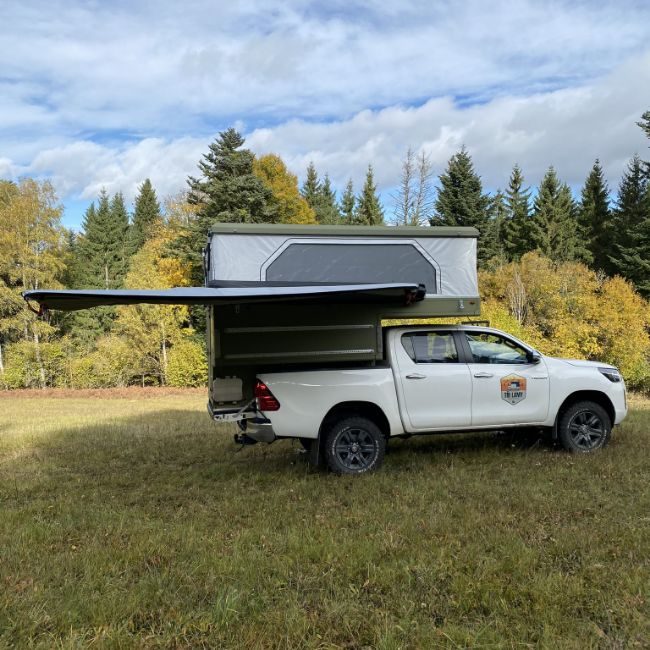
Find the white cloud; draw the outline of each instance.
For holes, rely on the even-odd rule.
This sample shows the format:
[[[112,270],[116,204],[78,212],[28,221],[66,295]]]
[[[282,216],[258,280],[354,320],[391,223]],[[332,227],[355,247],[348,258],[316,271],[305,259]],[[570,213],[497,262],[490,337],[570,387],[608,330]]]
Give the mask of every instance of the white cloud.
[[[102,186],[131,195],[144,177],[150,177],[161,194],[181,189],[216,131],[236,122],[249,136],[249,145],[259,152],[278,151],[300,175],[310,158],[341,187],[350,175],[359,184],[368,162],[373,161],[381,187],[395,184],[400,160],[408,144],[426,148],[440,171],[449,157],[464,141],[489,187],[503,185],[513,161],[518,161],[533,184],[551,162],[568,182],[579,184],[596,156],[600,156],[611,181],[617,179],[628,156],[646,144],[634,121],[650,106],[648,40],[650,33],[650,5],[629,0],[605,2],[476,0],[466,2],[414,0],[392,4],[379,0],[316,2],[293,0],[269,4],[256,0],[216,3],[205,0],[117,3],[28,0],[3,6],[0,24],[0,175],[27,173],[51,175],[61,195],[92,199]]]
[[[363,111],[346,120],[324,123],[293,120],[274,128],[261,129],[251,133],[247,142],[255,151],[280,153],[295,171],[302,171],[311,159],[321,171],[328,170],[338,186],[342,187],[349,175],[360,182],[369,162],[373,162],[378,183],[385,188],[395,184],[399,175],[400,161],[409,145],[423,149],[429,153],[438,172],[442,171],[449,157],[465,143],[474,159],[477,169],[489,187],[504,187],[513,164],[517,162],[522,166],[530,183],[538,183],[547,167],[553,164],[564,179],[574,186],[581,184],[596,157],[600,159],[614,188],[627,160],[634,152],[643,150],[649,144],[635,123],[644,109],[650,105],[650,53],[621,66],[613,73],[590,85],[527,96],[505,96],[467,108],[460,108],[450,99],[433,99],[418,107],[395,106],[376,111]]]
[[[102,145],[88,141],[81,141],[46,150],[36,156],[32,163],[25,169],[24,173],[50,177],[58,192],[63,196],[71,195],[90,200],[96,198],[103,187],[110,193],[122,191],[130,202],[136,194],[138,187],[145,178],[150,178],[159,195],[163,196],[174,193],[184,188],[187,175],[195,172],[198,160],[207,149],[207,141],[197,138],[184,138],[168,141],[158,138],[147,138],[136,142],[111,146]]]
[[[259,154],[272,152],[280,154],[295,173],[302,175],[309,161],[313,160],[321,174],[328,170],[336,187],[342,189],[349,176],[359,188],[369,162],[373,163],[380,188],[389,189],[398,179],[401,160],[408,145],[423,149],[430,155],[439,174],[449,158],[464,143],[473,156],[477,170],[489,188],[504,187],[512,165],[517,161],[522,167],[529,184],[537,184],[548,166],[553,163],[562,178],[574,186],[582,183],[595,158],[600,157],[613,190],[629,157],[636,151],[643,151],[648,142],[635,123],[645,106],[650,106],[650,54],[621,67],[610,75],[589,86],[537,94],[529,97],[507,96],[467,108],[460,108],[449,98],[433,99],[418,107],[395,106],[375,111],[364,110],[347,119],[329,122],[291,120],[274,127],[257,129],[248,134],[247,145]],[[176,139],[146,138],[139,141],[110,146],[83,141],[49,149],[38,154],[27,168],[26,172],[51,176],[60,193],[94,198],[103,186],[110,192],[122,190],[130,200],[144,178],[149,176],[161,195],[184,189],[187,174],[195,174],[198,160],[207,150],[210,138],[184,138]],[[628,92],[634,86],[637,93]]]

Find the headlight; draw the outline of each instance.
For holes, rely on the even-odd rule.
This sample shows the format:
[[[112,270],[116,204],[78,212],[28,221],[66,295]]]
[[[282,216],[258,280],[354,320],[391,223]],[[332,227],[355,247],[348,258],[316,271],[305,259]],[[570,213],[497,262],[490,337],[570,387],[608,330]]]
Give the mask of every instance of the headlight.
[[[622,381],[622,377],[619,371],[616,368],[600,367],[598,369],[601,374],[602,374],[613,383],[617,383]]]

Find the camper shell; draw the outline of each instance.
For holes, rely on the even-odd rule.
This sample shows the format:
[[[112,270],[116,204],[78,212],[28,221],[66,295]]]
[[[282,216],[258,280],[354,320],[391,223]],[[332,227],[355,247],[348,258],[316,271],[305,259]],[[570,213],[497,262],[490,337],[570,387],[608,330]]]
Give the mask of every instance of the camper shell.
[[[385,362],[382,321],[477,316],[480,312],[476,268],[476,244],[478,233],[474,228],[450,227],[398,227],[219,224],[210,229],[204,255],[206,286],[215,289],[265,287],[348,285],[374,283],[424,285],[418,301],[361,300],[357,294],[308,299],[207,306],[210,411],[216,416],[238,411],[252,400],[255,378],[259,373],[299,368],[371,366]]]

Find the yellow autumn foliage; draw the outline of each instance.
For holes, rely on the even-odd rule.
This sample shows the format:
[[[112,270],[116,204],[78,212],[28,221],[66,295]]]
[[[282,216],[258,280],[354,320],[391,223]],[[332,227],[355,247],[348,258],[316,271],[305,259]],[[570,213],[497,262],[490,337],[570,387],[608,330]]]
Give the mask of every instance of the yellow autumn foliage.
[[[180,305],[150,305],[144,304],[117,308],[118,314],[114,329],[116,334],[126,337],[133,347],[134,357],[137,361],[136,374],[157,377],[160,384],[166,384],[170,350],[176,345],[182,345],[185,339],[194,333],[187,325],[189,316],[188,307]],[[162,227],[156,231],[156,237],[147,241],[131,260],[129,271],[124,282],[125,288],[160,289],[189,285],[189,267],[183,266],[179,259],[164,257],[165,247],[173,237],[172,230]]]
[[[558,264],[536,253],[527,253],[520,261],[507,264],[480,273],[479,282],[482,296],[483,314],[495,326],[510,332],[533,344],[543,353],[558,356],[599,360],[614,364],[620,369],[631,387],[650,388],[650,309],[647,302],[636,293],[631,284],[619,277],[609,278],[599,275],[584,265],[575,262]]]
[[[305,224],[316,224],[316,218],[313,210],[299,192],[297,176],[290,172],[280,157],[274,154],[268,154],[255,159],[253,165],[253,171],[272,192],[275,205],[280,223]]]

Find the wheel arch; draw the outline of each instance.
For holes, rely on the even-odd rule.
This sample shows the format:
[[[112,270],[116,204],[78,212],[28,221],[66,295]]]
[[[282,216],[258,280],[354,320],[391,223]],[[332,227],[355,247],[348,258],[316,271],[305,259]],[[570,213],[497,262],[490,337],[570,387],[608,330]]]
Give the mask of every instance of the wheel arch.
[[[603,392],[594,390],[581,390],[574,392],[567,396],[558,410],[555,420],[555,424],[553,428],[553,436],[557,439],[558,431],[558,424],[562,415],[567,408],[578,402],[585,401],[591,401],[596,403],[604,408],[608,415],[612,426],[614,425],[616,412],[613,403],[607,394]]]
[[[359,416],[366,417],[376,424],[387,439],[390,435],[390,426],[389,421],[382,408],[373,402],[363,401],[349,401],[339,403],[334,406],[328,411],[323,420],[319,429],[319,439],[321,439],[323,434],[335,421],[348,416]]]

